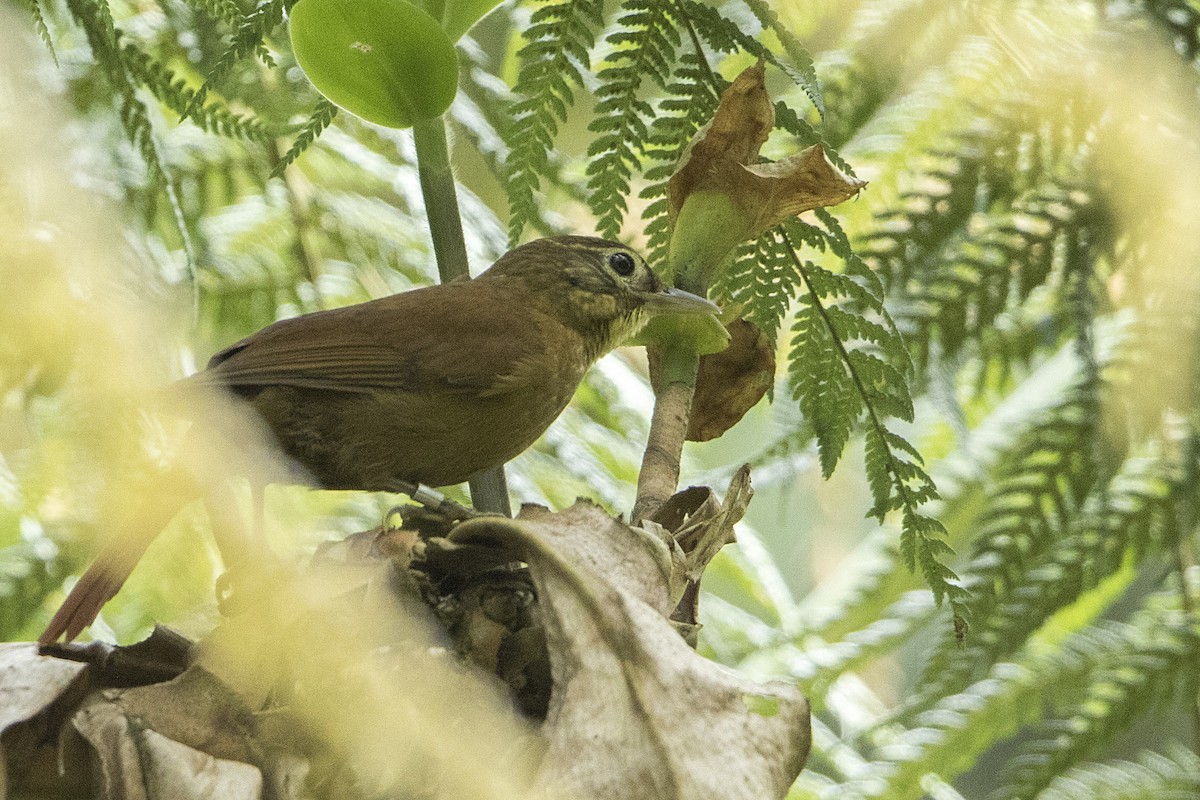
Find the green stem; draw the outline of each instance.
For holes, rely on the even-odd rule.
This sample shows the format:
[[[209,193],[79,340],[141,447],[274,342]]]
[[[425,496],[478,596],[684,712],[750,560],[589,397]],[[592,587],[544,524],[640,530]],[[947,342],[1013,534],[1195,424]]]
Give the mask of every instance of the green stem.
[[[428,120],[418,121],[413,127],[419,177],[440,278],[443,283],[469,276],[464,236],[457,200],[455,180],[450,163],[445,124],[441,116]],[[471,501],[478,510],[512,515],[502,464],[470,478]]]
[[[638,480],[637,499],[630,517],[635,524],[652,515],[675,491],[678,483],[683,445],[686,437],[700,359],[690,341],[667,347],[658,353],[659,380],[656,389],[656,400],[647,443]]]

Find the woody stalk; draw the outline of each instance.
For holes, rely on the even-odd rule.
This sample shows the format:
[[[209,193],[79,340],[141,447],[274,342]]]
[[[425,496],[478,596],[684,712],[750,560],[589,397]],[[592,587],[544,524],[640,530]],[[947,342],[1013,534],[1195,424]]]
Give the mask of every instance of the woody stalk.
[[[714,116],[692,139],[668,185],[669,214],[672,225],[665,278],[677,287],[706,296],[715,278],[728,266],[735,248],[742,242],[755,239],[774,226],[806,211],[837,204],[857,194],[866,183],[841,172],[827,157],[820,143],[779,161],[761,162],[759,152],[775,125],[775,111],[765,87],[765,64],[762,60],[744,70],[723,93]],[[704,329],[704,322],[666,317],[652,325],[643,336],[655,352],[651,356],[658,367],[656,403],[639,479],[633,522],[648,518],[675,492],[679,478],[680,462],[702,360],[729,358],[722,351],[729,339],[728,333]],[[737,322],[735,310],[725,321],[728,326]]]

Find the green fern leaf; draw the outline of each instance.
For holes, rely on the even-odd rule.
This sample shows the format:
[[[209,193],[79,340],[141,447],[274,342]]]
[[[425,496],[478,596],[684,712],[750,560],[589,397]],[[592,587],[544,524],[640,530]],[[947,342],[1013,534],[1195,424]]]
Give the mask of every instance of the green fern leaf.
[[[863,396],[857,393],[819,306],[809,301],[797,314],[791,329],[793,345],[789,353],[789,362],[797,366],[790,370],[789,385],[806,418],[810,420],[816,434],[823,475],[828,478],[832,473],[863,410]]]
[[[219,58],[181,117],[185,118],[192,117],[205,104],[210,88],[225,79],[238,62],[251,55],[257,55],[267,66],[274,66],[274,62],[264,43],[264,38],[283,22],[284,13],[296,0],[267,0],[244,18],[238,26],[229,45]]]
[[[1098,481],[1088,459],[1065,458],[1054,454],[1088,453],[1084,443],[1091,437],[1090,428],[1054,430],[1062,410],[1055,410],[1047,421],[1031,429],[1001,470],[1001,476],[978,522],[978,541],[963,583],[973,592],[970,608],[976,631],[965,647],[943,642],[926,665],[920,693],[909,706],[916,709],[979,678],[981,666],[1012,655],[1048,613],[1069,604],[1118,569],[1127,557],[1136,563],[1168,542],[1173,528],[1172,508],[1177,508],[1191,484],[1179,466],[1161,456],[1129,458],[1108,482]],[[1064,519],[1059,509],[1067,504],[1074,509]],[[1081,488],[1088,492],[1085,500],[1077,499]]]
[[[643,214],[648,242],[648,254],[652,263],[659,263],[666,258],[671,229],[666,200],[668,182],[687,146],[696,133],[715,113],[722,87],[713,83],[702,52],[683,54],[674,74],[675,80],[666,87],[666,95],[659,103],[650,126],[643,152],[648,165],[643,176],[650,184],[639,194],[642,198],[652,201]]]
[[[825,116],[825,105],[811,56],[791,31],[781,24],[778,16],[766,0],[741,0],[766,28],[775,33],[790,60],[773,62],[798,85],[802,88],[814,105],[822,118]]]
[[[848,274],[836,274],[796,257],[790,235],[816,242],[844,258],[854,258],[840,227],[828,232],[792,220],[782,240],[790,250],[793,263],[806,288],[792,332],[794,344],[789,355],[789,379],[792,391],[815,431],[823,474],[830,476],[852,432],[865,414],[867,431],[865,465],[874,500],[869,515],[881,520],[892,510],[902,510],[900,552],[910,571],[920,570],[938,602],[949,599],[958,632],[966,628],[966,591],[956,583],[957,577],[941,560],[954,554],[944,542],[946,531],[940,522],[918,511],[923,504],[938,499],[937,491],[914,447],[885,426],[888,416],[912,420],[913,405],[904,374],[911,370],[899,333],[884,314],[874,321],[857,309],[879,312],[883,302]],[[848,299],[844,305],[837,304],[839,297]]]
[[[332,122],[338,111],[337,107],[329,101],[322,98],[318,102],[309,119],[302,127],[293,143],[285,154],[272,168],[271,177],[279,177],[316,139],[325,128]]]
[[[181,116],[192,107],[196,94],[181,78],[136,45],[126,43],[121,50],[125,67],[133,79],[146,88],[159,100]],[[251,141],[266,142],[278,135],[267,124],[252,116],[245,114],[235,114],[221,102],[211,102],[192,110],[190,117],[203,130],[225,136],[243,138]]]
[[[113,86],[117,96],[119,117],[126,134],[146,165],[151,186],[161,190],[166,196],[170,205],[172,219],[183,244],[189,270],[194,276],[196,259],[182,208],[179,202],[174,184],[167,171],[156,141],[148,110],[136,94],[136,83],[120,44],[121,34],[115,27],[108,4],[100,0],[68,0],[68,8],[84,30],[94,56],[105,72]]]
[[[1009,781],[996,789],[990,798],[1034,797],[1051,784],[1055,777],[1110,740],[1119,731],[1123,730],[1134,711],[1166,703],[1174,689],[1193,669],[1200,652],[1200,637],[1195,627],[1178,614],[1165,619],[1161,613],[1144,613],[1141,618],[1122,630],[1125,649],[1090,676],[1083,697],[1060,718],[1049,721],[1013,762]]]
[[[779,57],[760,41],[726,18],[715,8],[693,0],[683,0],[679,4],[689,24],[693,26],[697,34],[718,51],[729,53],[746,52],[762,59],[784,73],[805,92],[822,118],[825,113],[824,102],[811,56],[795,36],[781,24],[775,12],[763,0],[743,0],[763,27],[775,33],[784,47],[785,59]]]
[[[1190,798],[1200,796],[1200,757],[1180,745],[1168,745],[1166,753],[1143,751],[1136,763],[1127,761],[1113,761],[1076,767],[1056,777],[1046,789],[1038,795],[1039,800],[1092,800],[1102,797],[1106,800],[1161,800],[1165,798]]]
[[[235,28],[241,25],[245,21],[245,17],[235,0],[187,0],[188,4],[213,18],[221,21]]]
[[[39,37],[47,48],[56,67],[60,66],[57,55],[48,26],[43,15],[40,0],[25,0],[28,9],[33,20],[35,29]]]
[[[614,48],[604,63],[610,65],[597,73],[601,83],[594,93],[598,101],[589,130],[600,134],[587,149],[590,160],[587,168],[590,206],[597,218],[597,229],[603,237],[616,238],[623,223],[633,173],[640,165],[639,155],[646,147],[654,108],[639,95],[644,79],[649,78],[662,89],[668,89],[670,72],[680,40],[675,24],[673,4],[649,0],[636,0],[625,5],[627,13],[618,20],[622,27],[607,37],[608,44]]]
[[[590,64],[589,51],[595,42],[592,28],[602,22],[602,3],[597,0],[567,0],[540,6],[533,14],[519,54],[521,65],[514,91],[519,98],[511,107],[512,122],[503,132],[509,148],[505,180],[510,209],[509,228],[510,245],[517,245],[525,227],[539,220],[542,213],[535,197],[543,179],[549,173],[555,137],[575,100],[573,85],[581,89],[584,85],[581,70],[587,70]]]

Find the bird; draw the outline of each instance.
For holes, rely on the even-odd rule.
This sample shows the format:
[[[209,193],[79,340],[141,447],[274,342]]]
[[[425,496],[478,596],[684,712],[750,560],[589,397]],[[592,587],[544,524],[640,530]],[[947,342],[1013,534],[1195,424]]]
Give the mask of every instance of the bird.
[[[300,480],[317,488],[410,493],[414,484],[435,487],[461,483],[480,470],[501,465],[527,449],[564,410],[592,363],[637,333],[652,316],[673,313],[717,315],[719,308],[707,299],[664,285],[642,256],[622,243],[588,236],[556,236],[533,241],[510,250],[478,277],[415,289],[366,302],[283,319],[214,354],[204,370],[179,382],[181,390],[224,390],[266,424],[278,448],[300,467]],[[142,536],[114,537],[79,579],[39,639],[43,646],[76,637],[120,588],[158,530]],[[190,487],[167,501],[162,526],[188,501],[203,494],[203,487]]]

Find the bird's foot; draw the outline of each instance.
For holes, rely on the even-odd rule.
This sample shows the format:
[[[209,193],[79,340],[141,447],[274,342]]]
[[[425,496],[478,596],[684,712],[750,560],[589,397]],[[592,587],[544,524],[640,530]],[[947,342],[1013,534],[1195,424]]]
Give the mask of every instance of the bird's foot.
[[[441,492],[421,484],[404,481],[398,481],[388,488],[392,491],[407,495],[430,512],[451,521],[459,521],[478,516],[480,513],[449,498]],[[405,507],[401,506],[390,509],[384,520],[385,527],[392,515]]]

